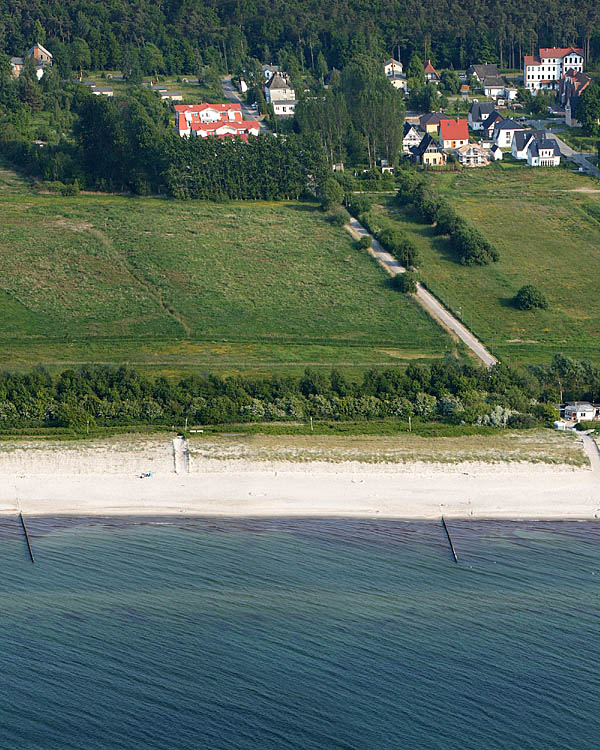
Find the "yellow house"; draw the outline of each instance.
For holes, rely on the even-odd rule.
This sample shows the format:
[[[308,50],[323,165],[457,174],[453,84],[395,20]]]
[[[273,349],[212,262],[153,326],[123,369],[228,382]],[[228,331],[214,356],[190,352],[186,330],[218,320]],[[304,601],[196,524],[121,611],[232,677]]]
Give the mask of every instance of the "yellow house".
[[[422,131],[434,136],[439,136],[439,129],[441,120],[446,118],[443,114],[433,112],[424,115],[419,118],[419,124]]]

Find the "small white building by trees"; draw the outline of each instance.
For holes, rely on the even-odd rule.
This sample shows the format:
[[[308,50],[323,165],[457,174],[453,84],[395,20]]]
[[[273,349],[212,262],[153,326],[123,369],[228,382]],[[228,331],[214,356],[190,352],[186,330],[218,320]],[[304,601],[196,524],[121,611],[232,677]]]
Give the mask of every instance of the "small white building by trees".
[[[564,418],[568,420],[580,422],[581,421],[591,421],[595,419],[597,410],[590,402],[573,402],[565,406],[564,413]]]

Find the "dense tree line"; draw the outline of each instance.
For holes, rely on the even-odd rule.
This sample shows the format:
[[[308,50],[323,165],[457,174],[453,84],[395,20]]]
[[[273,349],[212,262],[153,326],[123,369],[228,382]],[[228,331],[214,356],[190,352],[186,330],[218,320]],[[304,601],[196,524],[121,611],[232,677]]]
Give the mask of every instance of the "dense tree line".
[[[554,405],[560,398],[600,400],[600,371],[591,364],[556,355],[550,365],[531,367],[521,373],[500,364],[490,370],[450,359],[429,366],[411,365],[405,369],[371,369],[358,381],[351,380],[336,370],[325,372],[307,369],[301,377],[275,377],[263,379],[190,375],[176,382],[145,376],[127,367],[114,368],[90,366],[53,376],[41,369],[21,374],[0,374],[0,429],[31,427],[66,427],[84,431],[87,425],[108,426],[139,424],[183,424],[184,420],[204,424],[236,422],[302,420],[313,418],[341,421],[415,417],[458,424],[492,424],[525,427],[548,422],[555,417]]]
[[[125,59],[127,68],[140,68],[148,74],[165,72],[170,74],[191,73],[204,65],[214,65],[234,73],[248,55],[273,62],[284,61],[288,67],[341,69],[362,52],[380,58],[395,53],[406,65],[415,50],[441,68],[464,68],[472,62],[495,61],[511,67],[520,67],[522,56],[538,46],[560,46],[575,44],[583,47],[588,57],[597,55],[600,50],[598,28],[600,9],[596,0],[549,0],[543,4],[530,0],[425,0],[336,0],[326,3],[315,0],[150,0],[98,2],[87,0],[0,0],[0,48],[11,55],[20,54],[34,41],[39,40],[50,48],[62,68],[120,69]]]
[[[411,169],[404,169],[399,174],[396,201],[400,206],[409,207],[423,223],[434,224],[438,234],[449,236],[451,247],[460,263],[464,265],[485,265],[499,260],[499,255],[496,249],[479,230],[457,213],[450,203],[439,195],[431,183],[423,176]]]

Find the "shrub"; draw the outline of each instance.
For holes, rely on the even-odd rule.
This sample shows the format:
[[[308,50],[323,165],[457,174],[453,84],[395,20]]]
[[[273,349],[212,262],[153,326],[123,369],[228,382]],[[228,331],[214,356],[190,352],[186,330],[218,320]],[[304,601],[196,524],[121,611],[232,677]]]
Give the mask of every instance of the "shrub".
[[[353,195],[347,202],[347,207],[351,214],[357,217],[370,211],[373,205],[373,199],[364,195]]]
[[[350,219],[350,215],[346,209],[342,206],[336,205],[330,211],[327,216],[327,218],[330,222],[336,226],[343,226],[348,223]]]
[[[451,243],[453,248],[459,257],[460,263],[464,265],[486,265],[492,262],[497,262],[499,258],[498,252],[483,236],[478,230],[461,220],[457,224],[454,231],[451,236]]]
[[[60,189],[61,196],[74,196],[80,193],[80,189],[79,184],[76,179],[73,183],[65,185]]]
[[[358,241],[358,247],[361,249],[368,249],[372,247],[372,237],[369,235],[362,235]]]
[[[341,203],[344,197],[343,188],[335,178],[329,177],[322,186],[320,192],[320,198],[321,204],[324,210],[330,209],[333,205]]]
[[[515,307],[521,310],[547,309],[548,305],[546,298],[541,291],[531,284],[529,284],[522,287],[517,293],[513,301]]]
[[[440,203],[440,198],[435,194],[428,190],[421,190],[414,203],[416,209],[420,220],[425,223],[434,224],[437,220],[437,216]]]
[[[516,413],[508,417],[507,425],[512,428],[521,429],[529,429],[538,426],[538,421],[532,414]]]
[[[395,228],[388,227],[379,232],[377,238],[382,244],[401,264],[407,268],[416,264],[418,257],[417,250],[403,233]]]
[[[446,201],[442,199],[438,205],[436,221],[436,233],[442,235],[450,235],[454,233],[460,221],[460,217],[452,206]]]
[[[398,186],[398,190],[396,196],[396,201],[401,207],[414,202],[418,192],[423,188],[424,184],[423,178],[415,172],[408,170],[404,170],[397,173],[396,178],[396,182]]]
[[[393,277],[391,281],[392,287],[398,291],[404,293],[416,293],[417,289],[417,275],[409,271],[408,270],[407,272],[398,274]]]

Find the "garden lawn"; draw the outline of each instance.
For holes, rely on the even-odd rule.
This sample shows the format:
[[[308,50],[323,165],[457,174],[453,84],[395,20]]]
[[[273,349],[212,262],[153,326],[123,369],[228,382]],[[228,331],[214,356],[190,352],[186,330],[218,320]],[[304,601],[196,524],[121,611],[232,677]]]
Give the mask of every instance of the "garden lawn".
[[[515,363],[548,361],[554,353],[561,352],[600,364],[600,297],[597,280],[600,276],[600,182],[564,169],[532,169],[522,165],[508,163],[454,173],[440,173],[430,176],[438,190],[498,248],[500,262],[484,267],[463,267],[455,261],[446,238],[436,237],[432,228],[418,223],[396,208],[391,199],[387,205],[388,212],[403,224],[420,250],[420,271],[425,282],[484,342],[501,359]],[[512,304],[513,297],[523,284],[533,284],[543,292],[549,303],[548,310],[518,311]]]
[[[306,366],[339,368],[357,374],[369,367],[442,357],[454,348],[451,339],[411,299],[392,290],[386,275],[364,251],[360,251],[345,230],[330,225],[315,205],[304,203],[246,203],[216,204],[87,194],[69,198],[30,192],[5,169],[0,176],[0,367],[24,369],[39,363],[54,369],[93,361],[114,364],[125,362],[147,370],[175,376],[185,371],[260,374],[301,372]]]

